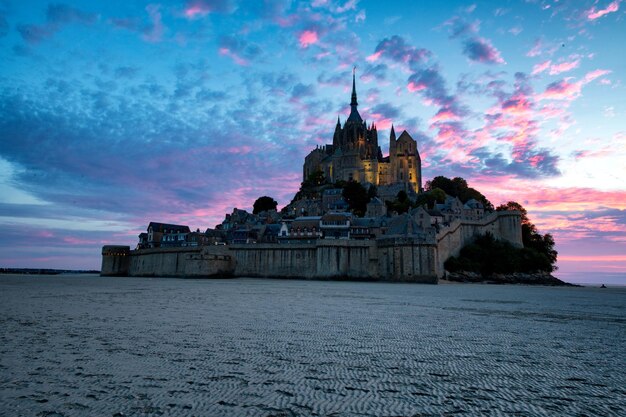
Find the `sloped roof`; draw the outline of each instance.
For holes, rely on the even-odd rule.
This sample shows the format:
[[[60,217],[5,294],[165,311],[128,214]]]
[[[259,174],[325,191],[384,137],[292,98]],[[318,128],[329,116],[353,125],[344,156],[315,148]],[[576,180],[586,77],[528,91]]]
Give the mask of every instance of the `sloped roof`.
[[[484,208],[483,204],[478,201],[475,199],[470,199],[465,203],[465,207],[467,208],[476,209],[480,209]]]
[[[423,231],[423,230],[409,214],[405,213],[404,214],[394,217],[390,220],[387,235],[413,235]]]
[[[163,233],[164,230],[167,230],[171,232],[178,232],[189,233],[190,231],[189,227],[184,225],[179,225],[163,223],[155,222],[150,222],[147,229],[148,231],[151,227],[154,232],[158,232]]]
[[[351,216],[347,214],[337,213],[328,213],[321,217],[322,221],[343,221],[350,220]]]
[[[403,131],[397,140],[398,142],[410,140],[410,141],[414,141],[414,140],[406,130],[403,130]]]

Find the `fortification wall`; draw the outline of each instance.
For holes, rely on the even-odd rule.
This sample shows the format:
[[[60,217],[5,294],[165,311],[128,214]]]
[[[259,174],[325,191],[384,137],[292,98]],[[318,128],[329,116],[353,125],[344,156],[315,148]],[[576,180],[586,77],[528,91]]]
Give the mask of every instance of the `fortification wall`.
[[[451,256],[458,256],[462,248],[475,240],[478,236],[490,233],[497,239],[505,240],[517,247],[523,247],[521,232],[521,213],[516,211],[503,211],[499,212],[494,212],[482,219],[474,221],[464,220],[455,220],[449,227],[445,228],[438,233],[436,237],[436,269],[438,277],[442,277],[444,273],[444,262]]]
[[[322,240],[312,244],[283,244],[230,245],[230,250],[233,256],[235,266],[234,276],[269,277],[283,277],[320,278],[324,279],[337,278],[375,279],[377,268],[375,249],[375,241],[358,241]]]
[[[462,247],[470,243],[478,236],[489,232],[497,238],[507,240],[517,247],[522,247],[521,230],[521,216],[519,212],[507,211],[493,213],[478,221],[456,221],[439,232],[436,236],[386,237],[375,241],[337,240],[320,240],[311,244],[263,244],[146,249],[130,251],[129,247],[107,246],[103,247],[102,275],[193,277],[207,277],[218,276],[329,279],[337,278],[432,283],[436,283],[444,274],[444,262],[451,256],[457,256]]]
[[[376,247],[375,241],[356,241],[334,240],[319,240],[316,252],[317,259],[316,266],[317,276],[327,279],[337,277],[343,278],[368,279],[376,279],[378,269]]]
[[[107,245],[102,247],[102,255],[101,276],[124,276],[128,275],[130,260],[130,246],[123,246]]]
[[[234,275],[240,277],[294,277],[298,276],[306,278],[313,278],[316,272],[316,267],[315,244],[255,244],[253,245],[231,245],[229,246],[234,262]]]
[[[424,239],[419,239],[407,237],[401,238],[392,238],[380,239],[378,242],[378,255],[379,273],[380,279],[387,281],[417,282],[437,284],[438,278],[436,267],[436,255],[437,249],[434,242]]]
[[[233,271],[232,258],[228,250],[223,246],[204,246],[201,247],[167,248],[145,249],[132,251],[130,255],[130,264],[128,276],[188,277],[231,276]]]

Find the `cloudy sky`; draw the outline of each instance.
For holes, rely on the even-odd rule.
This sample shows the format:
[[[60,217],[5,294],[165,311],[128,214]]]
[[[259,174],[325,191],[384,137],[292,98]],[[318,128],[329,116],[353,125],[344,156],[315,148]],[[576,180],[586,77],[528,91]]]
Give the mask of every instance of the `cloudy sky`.
[[[352,67],[357,66],[357,89],[362,117],[377,124],[380,135],[386,139],[391,125],[408,130],[418,142],[425,180],[439,175],[464,177],[497,205],[513,199],[523,204],[541,233],[550,232],[556,237],[561,277],[574,281],[602,280],[626,283],[626,63],[623,42],[626,37],[626,1],[587,0],[463,1],[275,0],[238,0],[63,2],[0,0],[0,267],[99,268],[102,244],[133,244],[150,221],[179,223],[202,229],[216,225],[235,207],[249,209],[258,196],[269,195],[286,205],[300,184],[303,158],[313,147],[330,142],[337,117],[348,117]]]

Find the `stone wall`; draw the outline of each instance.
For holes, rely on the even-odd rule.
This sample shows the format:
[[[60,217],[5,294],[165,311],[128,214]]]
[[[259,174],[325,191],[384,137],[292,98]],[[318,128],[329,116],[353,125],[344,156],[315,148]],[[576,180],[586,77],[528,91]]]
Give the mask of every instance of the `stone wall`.
[[[234,276],[271,277],[292,277],[325,279],[338,278],[375,279],[377,275],[376,252],[375,241],[320,240],[316,243],[308,244],[267,244],[245,245],[231,245],[230,249],[234,259],[235,269]]]
[[[379,273],[380,279],[387,281],[419,282],[424,283],[437,283],[438,277],[436,266],[436,247],[433,242],[429,240],[410,237],[387,238],[378,240],[378,257]]]
[[[102,255],[101,276],[124,276],[128,275],[130,262],[130,246],[121,246],[107,245],[102,247]]]
[[[132,251],[130,258],[129,276],[186,277],[231,276],[233,271],[232,258],[226,246],[204,246],[199,247],[166,248],[146,249]]]
[[[497,239],[505,240],[517,247],[523,247],[521,232],[521,213],[516,211],[501,211],[492,213],[479,220],[456,220],[448,227],[442,229],[436,236],[436,270],[437,276],[441,278],[444,273],[444,262],[451,256],[458,256],[462,248],[473,241],[478,236],[490,233]]]
[[[175,277],[220,277],[224,276],[326,279],[352,279],[436,283],[444,274],[444,262],[451,256],[457,256],[462,247],[470,243],[478,236],[489,232],[499,239],[506,240],[521,248],[521,217],[519,212],[507,211],[493,213],[478,221],[455,221],[448,227],[443,228],[437,235],[389,236],[376,240],[320,240],[310,244],[262,244],[145,249],[130,251],[129,247],[107,246],[103,247],[102,275],[156,276]]]

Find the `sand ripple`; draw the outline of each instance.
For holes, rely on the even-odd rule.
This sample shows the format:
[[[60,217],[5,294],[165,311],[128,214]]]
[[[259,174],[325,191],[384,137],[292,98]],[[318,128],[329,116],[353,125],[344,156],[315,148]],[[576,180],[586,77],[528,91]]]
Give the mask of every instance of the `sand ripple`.
[[[564,415],[626,415],[626,378],[623,366],[626,355],[626,290],[468,285],[431,286],[402,284],[255,280],[192,280],[74,277],[0,277],[0,415],[15,416],[262,416],[317,416]]]

